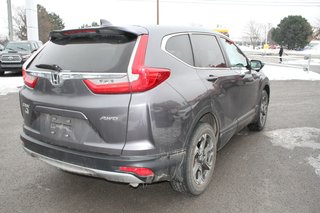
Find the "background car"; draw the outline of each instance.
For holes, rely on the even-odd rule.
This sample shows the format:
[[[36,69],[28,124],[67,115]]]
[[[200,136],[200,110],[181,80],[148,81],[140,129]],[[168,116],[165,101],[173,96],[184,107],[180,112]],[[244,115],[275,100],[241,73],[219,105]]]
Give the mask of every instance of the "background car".
[[[9,41],[3,50],[0,54],[0,76],[4,75],[6,70],[7,71],[16,72],[21,73],[23,63],[29,58],[31,54],[37,50],[40,47],[37,41]]]

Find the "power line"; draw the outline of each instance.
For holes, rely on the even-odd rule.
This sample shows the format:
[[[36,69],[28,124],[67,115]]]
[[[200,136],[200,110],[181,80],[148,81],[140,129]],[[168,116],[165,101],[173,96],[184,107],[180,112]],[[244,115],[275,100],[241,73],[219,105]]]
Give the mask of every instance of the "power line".
[[[197,1],[193,0],[162,0],[162,2],[173,3],[179,3],[200,4],[209,4],[230,5],[251,6],[288,6],[309,7],[320,7],[320,1],[305,1],[301,2],[295,1],[268,1],[262,0],[264,1],[254,1],[242,0],[238,1],[232,0],[201,0]]]
[[[160,5],[162,3],[161,2],[172,3],[176,3],[197,4],[201,4],[220,5],[224,5],[245,6],[279,6],[284,7],[288,6],[293,7],[320,7],[320,0],[308,0],[304,1],[298,0],[297,1],[293,0],[287,0],[289,1],[283,0],[276,1],[274,0],[270,1],[264,0],[258,1],[260,0],[160,0]],[[133,2],[131,1],[140,2],[152,2],[155,0],[121,0],[124,1],[128,1]]]

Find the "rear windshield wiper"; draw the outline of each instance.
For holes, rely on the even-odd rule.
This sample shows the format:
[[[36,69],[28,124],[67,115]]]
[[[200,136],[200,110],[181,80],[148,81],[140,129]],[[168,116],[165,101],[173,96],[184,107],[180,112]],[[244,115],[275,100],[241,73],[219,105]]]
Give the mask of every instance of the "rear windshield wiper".
[[[38,68],[53,70],[60,72],[62,69],[62,68],[55,64],[36,64],[38,65],[34,65]]]

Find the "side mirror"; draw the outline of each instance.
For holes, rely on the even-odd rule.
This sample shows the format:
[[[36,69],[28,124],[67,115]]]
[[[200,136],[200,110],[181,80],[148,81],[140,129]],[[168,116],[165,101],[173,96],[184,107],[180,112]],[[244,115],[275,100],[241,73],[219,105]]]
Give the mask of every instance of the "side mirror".
[[[250,66],[252,70],[254,70],[258,72],[259,71],[264,67],[264,63],[263,63],[259,60],[251,60],[250,62]]]

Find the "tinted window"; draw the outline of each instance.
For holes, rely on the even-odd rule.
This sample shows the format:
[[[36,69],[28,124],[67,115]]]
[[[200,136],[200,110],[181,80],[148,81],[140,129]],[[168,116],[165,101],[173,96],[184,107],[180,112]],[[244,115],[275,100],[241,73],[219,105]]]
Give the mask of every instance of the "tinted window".
[[[207,35],[191,35],[192,46],[193,48],[195,60],[195,65],[198,67],[226,67],[226,64],[219,45],[215,36]]]
[[[177,35],[179,36],[174,36],[169,39],[166,44],[166,50],[173,55],[186,63],[192,65],[194,65],[192,51],[190,42],[189,37],[188,35]]]
[[[245,56],[243,54],[232,41],[222,38],[220,38],[224,46],[229,59],[230,63],[232,67],[246,67],[247,65],[247,60]]]
[[[105,36],[99,35],[93,36],[92,35],[85,37],[68,37],[51,41],[47,45],[38,55],[29,67],[35,70],[39,69],[34,65],[41,64],[53,64],[57,65],[63,69],[68,70],[82,72],[113,72],[111,73],[127,72],[127,70],[131,55],[136,41],[136,37],[128,37],[124,35],[114,35],[110,36],[106,35]]]

